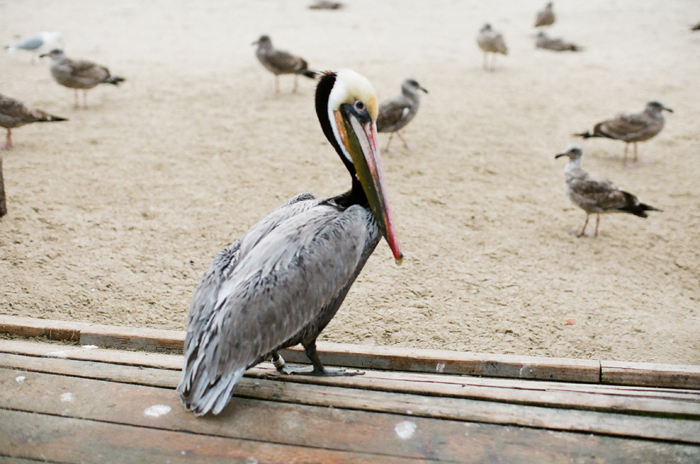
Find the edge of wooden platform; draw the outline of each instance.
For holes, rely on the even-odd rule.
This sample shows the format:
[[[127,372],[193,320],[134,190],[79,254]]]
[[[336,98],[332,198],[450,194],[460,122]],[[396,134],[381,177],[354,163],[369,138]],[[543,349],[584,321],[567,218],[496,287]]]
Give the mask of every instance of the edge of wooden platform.
[[[539,357],[376,346],[372,346],[319,342],[317,346],[324,363],[329,365],[368,369],[523,379],[654,387],[700,389],[700,366],[621,362]],[[73,341],[83,345],[92,345],[123,349],[133,349],[155,352],[182,352],[185,336],[184,331],[123,327],[68,321],[62,321],[0,315],[0,333],[24,337],[45,337],[51,340]],[[294,347],[280,352],[287,361],[295,363],[308,363],[302,348]]]

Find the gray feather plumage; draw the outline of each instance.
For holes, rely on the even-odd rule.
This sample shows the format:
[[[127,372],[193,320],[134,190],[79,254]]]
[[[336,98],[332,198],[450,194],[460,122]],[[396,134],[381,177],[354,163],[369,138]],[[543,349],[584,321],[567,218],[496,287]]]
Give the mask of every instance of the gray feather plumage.
[[[314,340],[336,312],[352,284],[380,239],[379,230],[369,209],[358,205],[343,208],[334,199],[316,200],[309,194],[302,194],[290,200],[252,227],[235,242],[217,255],[195,292],[190,310],[185,346],[185,365],[178,390],[186,407],[201,416],[211,410],[215,415],[226,405],[245,370],[266,359],[275,351],[302,342]]]

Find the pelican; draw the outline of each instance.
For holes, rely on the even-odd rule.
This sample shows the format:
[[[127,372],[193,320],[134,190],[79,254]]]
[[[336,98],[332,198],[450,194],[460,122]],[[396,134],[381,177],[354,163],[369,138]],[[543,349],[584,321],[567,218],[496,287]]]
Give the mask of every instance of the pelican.
[[[294,74],[294,85],[293,92],[296,92],[298,87],[298,75],[301,74],[308,78],[315,79],[318,73],[308,69],[308,63],[303,59],[288,52],[275,49],[272,44],[271,39],[266,35],[262,35],[258,40],[252,43],[252,45],[257,45],[256,56],[263,66],[275,75],[275,92],[279,94],[279,74]]]
[[[657,135],[664,127],[665,121],[662,111],[667,111],[673,113],[672,109],[666,107],[658,101],[653,100],[648,102],[644,110],[640,112],[631,112],[618,114],[613,117],[598,123],[593,128],[586,132],[574,134],[585,139],[593,137],[604,137],[619,140],[626,142],[625,146],[623,163],[626,165],[628,145],[634,142],[634,162],[636,163],[638,159],[637,148],[637,142],[647,141]]]
[[[487,23],[480,30],[477,36],[477,43],[478,45],[484,53],[484,60],[483,65],[484,69],[493,71],[495,68],[495,61],[496,53],[507,55],[507,47],[502,34],[492,29],[491,25]],[[488,56],[490,52],[492,56],[490,69],[488,65]]]
[[[116,76],[112,76],[107,68],[98,64],[84,60],[77,60],[69,59],[61,49],[54,49],[48,53],[40,55],[40,58],[47,56],[51,58],[50,70],[53,78],[61,85],[66,87],[75,89],[75,107],[78,108],[78,89],[83,89],[83,107],[87,108],[86,98],[88,90],[93,88],[99,84],[112,84],[117,86],[126,79]]]
[[[32,107],[10,97],[0,94],[0,126],[7,129],[6,143],[0,147],[0,149],[10,149],[12,145],[11,129],[35,122],[49,122],[66,121],[67,119],[52,115],[42,110]]]
[[[570,159],[565,168],[565,190],[571,201],[586,212],[586,218],[581,231],[576,235],[579,237],[584,236],[590,213],[597,213],[594,237],[597,236],[601,213],[621,212],[628,213],[644,218],[648,217],[646,211],[661,211],[656,208],[640,202],[638,198],[632,194],[624,191],[608,180],[601,179],[587,172],[581,168],[581,161],[584,153],[579,145],[569,145],[564,152],[557,154],[554,159],[566,156]]]
[[[421,96],[419,90],[427,94],[429,92],[424,88],[414,79],[409,78],[403,81],[401,88],[402,93],[381,103],[379,107],[379,114],[377,120],[377,126],[378,132],[390,132],[391,134],[385,150],[388,151],[390,143],[394,133],[400,138],[406,148],[410,148],[407,143],[400,134],[399,130],[406,126],[415,116],[419,108]]]
[[[359,373],[323,367],[316,350],[315,339],[334,316],[361,270],[382,236],[386,239],[397,263],[401,263],[402,255],[386,192],[377,139],[376,120],[378,111],[375,93],[369,80],[350,70],[322,73],[316,92],[316,110],[323,132],[349,171],[352,181],[351,190],[337,196],[320,200],[307,193],[298,195],[272,212],[217,255],[196,290],[190,308],[184,351],[185,361],[178,390],[185,407],[198,415],[219,414],[229,401],[245,370],[270,358],[279,372],[290,374],[325,375],[355,375]],[[301,343],[312,366],[306,369],[286,364],[277,351]]]
[[[535,27],[539,27],[552,25],[555,21],[555,15],[553,11],[553,2],[548,2],[544,9],[538,12],[536,16]]]

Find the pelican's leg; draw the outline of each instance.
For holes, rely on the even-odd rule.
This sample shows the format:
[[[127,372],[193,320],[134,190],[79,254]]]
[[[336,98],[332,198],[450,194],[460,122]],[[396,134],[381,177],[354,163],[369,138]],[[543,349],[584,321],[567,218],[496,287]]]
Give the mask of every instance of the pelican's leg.
[[[87,109],[87,90],[83,90],[83,108],[86,109]]]
[[[401,135],[399,131],[397,131],[396,134],[400,139],[403,143],[405,147],[405,148],[410,150],[411,148],[409,145]]]
[[[294,76],[294,84],[293,93],[296,93],[298,88],[298,74],[295,73]]]
[[[279,80],[279,76],[277,75],[275,75],[275,93],[278,94],[280,93]]]
[[[488,70],[487,54],[488,53],[484,52],[483,67],[484,70]]]
[[[80,108],[79,103],[79,93],[78,89],[75,89],[75,108]]]
[[[598,228],[600,220],[600,213],[597,213],[596,223],[594,237],[597,237],[598,233]]]
[[[385,149],[386,152],[388,152],[390,151],[389,148],[391,141],[393,137],[394,133],[390,133],[389,139],[387,145]]]
[[[354,370],[348,370],[341,368],[327,368],[323,366],[317,353],[315,339],[305,346],[305,353],[313,365],[313,369],[310,373],[310,375],[346,376],[363,375],[364,371]]]
[[[629,143],[626,142],[623,155],[623,165],[626,165],[627,163],[627,155],[628,147]]]
[[[294,365],[286,364],[282,358],[278,353],[273,352],[272,357],[272,361],[278,371],[282,373],[290,375],[339,376],[351,376],[364,374],[364,372],[357,370],[348,370],[340,368],[328,368],[324,367],[319,358],[316,349],[315,340],[305,346],[305,351],[307,356],[312,363],[312,366],[305,366],[303,367]]]
[[[638,142],[634,142],[634,163],[637,163],[638,161],[637,143]]]
[[[585,230],[588,222],[589,217],[589,213],[586,213],[586,217],[585,221],[581,230],[577,235],[577,237],[580,237],[584,235],[585,234]]]
[[[2,146],[0,146],[0,149],[6,150],[11,148],[12,146],[11,129],[7,129],[6,142],[6,144]]]

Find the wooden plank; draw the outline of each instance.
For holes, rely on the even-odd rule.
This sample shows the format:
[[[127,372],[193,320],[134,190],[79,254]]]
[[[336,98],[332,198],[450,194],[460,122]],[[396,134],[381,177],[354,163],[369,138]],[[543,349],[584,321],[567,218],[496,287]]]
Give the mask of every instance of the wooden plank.
[[[45,459],[39,460],[16,458],[4,456],[1,455],[2,451],[0,449],[0,464],[37,464],[41,463],[42,464],[51,464],[55,461],[50,461]]]
[[[265,401],[248,400],[239,398],[218,417],[197,418],[183,409],[172,390],[31,373],[19,384],[13,381],[21,371],[4,370],[0,374],[0,408],[142,427],[300,446],[450,462],[460,462],[468,455],[472,461],[477,455],[488,461],[490,449],[497,448],[502,456],[517,456],[519,462],[564,463],[593,451],[606,457],[608,463],[633,456],[674,455],[682,449],[700,454],[700,447],[688,447],[596,436],[522,428],[426,419],[394,415],[294,405]],[[168,406],[171,410],[157,419],[142,413],[154,405]],[[411,437],[402,439],[397,432],[397,425],[411,422],[415,428]]]
[[[700,389],[700,366],[667,365],[640,363],[621,363],[605,361],[605,374],[600,361],[487,354],[387,347],[375,347],[319,342],[319,353],[326,364],[353,368],[479,376],[520,379],[531,379],[591,383],[600,383],[604,376],[605,383],[614,384],[675,388]],[[79,340],[82,345],[94,345],[121,348],[136,348],[149,351],[170,352],[181,352],[185,336],[184,332],[141,328],[127,328],[84,323],[44,320],[11,316],[0,316],[0,333],[9,333],[29,337],[45,336],[50,339]],[[298,347],[283,350],[283,355],[289,362],[302,363],[308,362],[302,350]]]
[[[600,379],[600,365],[598,361],[487,354],[433,350],[384,347],[372,347],[324,342],[318,342],[317,347],[324,362],[330,365],[368,369],[397,370],[403,371],[518,378],[598,383]],[[80,336],[80,344],[120,348],[135,348],[152,351],[182,351],[185,332],[150,329],[117,327],[82,323],[70,323],[0,315],[0,330],[25,336],[41,336],[64,329],[72,324]],[[291,362],[300,363],[308,362],[302,350],[297,347],[283,351],[283,356]]]
[[[690,420],[548,408],[459,398],[449,398],[313,385],[306,385],[262,379],[243,378],[236,392],[238,397],[326,407],[389,413],[409,416],[543,428],[554,430],[595,433],[627,437],[648,438],[697,444],[700,440],[700,421]],[[116,377],[122,382],[138,383],[175,388],[179,379],[179,372],[60,359],[23,357],[24,368],[28,370],[42,370],[64,374],[98,379]]]
[[[373,455],[368,453],[352,453],[258,442],[138,427],[14,411],[0,410],[0,448],[7,456],[29,459],[41,459],[46,456],[63,463],[106,462],[117,464],[163,462],[174,463],[253,463],[257,462],[287,464],[338,464],[351,462],[360,464],[393,463],[407,462],[406,458]],[[410,462],[430,462],[427,460],[411,460]]]
[[[662,416],[675,416],[700,417],[700,393],[693,391],[662,391],[630,389],[596,386],[594,390],[588,385],[512,380],[486,379],[472,377],[402,373],[383,371],[366,371],[365,375],[356,377],[281,376],[267,362],[259,367],[249,370],[246,375],[250,377],[274,378],[291,382],[306,383],[429,395],[434,395],[493,400],[512,403],[616,412],[641,412],[652,413]],[[149,353],[70,347],[56,351],[56,345],[22,341],[0,341],[0,350],[43,356],[60,357],[180,370],[182,363],[182,356]]]
[[[78,341],[80,337],[80,331],[84,324],[80,323],[38,319],[24,317],[0,315],[0,333],[20,336],[25,337],[45,337],[51,340],[55,340]]]
[[[633,385],[648,385],[668,387],[673,388],[700,389],[700,366],[673,365],[665,364],[641,363],[628,363],[608,361],[602,361],[601,366],[601,382],[610,384]]]
[[[464,376],[393,372],[389,371],[367,371],[361,379],[372,378],[430,383],[446,383],[466,388],[471,387],[489,387],[504,389],[531,391],[536,393],[564,391],[657,399],[682,400],[697,401],[699,393],[694,390],[664,389],[641,387],[572,383]],[[109,363],[170,369],[180,371],[182,364],[182,356],[178,355],[143,352],[121,351],[101,349],[88,349],[78,346],[67,346],[24,340],[0,340],[0,352],[96,361]],[[259,368],[251,369],[246,375],[256,377],[268,373],[272,373],[272,369],[268,363],[262,363]],[[306,377],[309,382],[320,381],[318,377]]]
[[[547,380],[598,383],[600,379],[600,365],[598,361],[506,355],[421,349],[411,349],[380,346],[371,346],[318,342],[317,347],[323,363],[330,365],[364,369],[374,369],[432,373]],[[299,346],[280,351],[284,359],[294,363],[308,363],[303,350]]]

